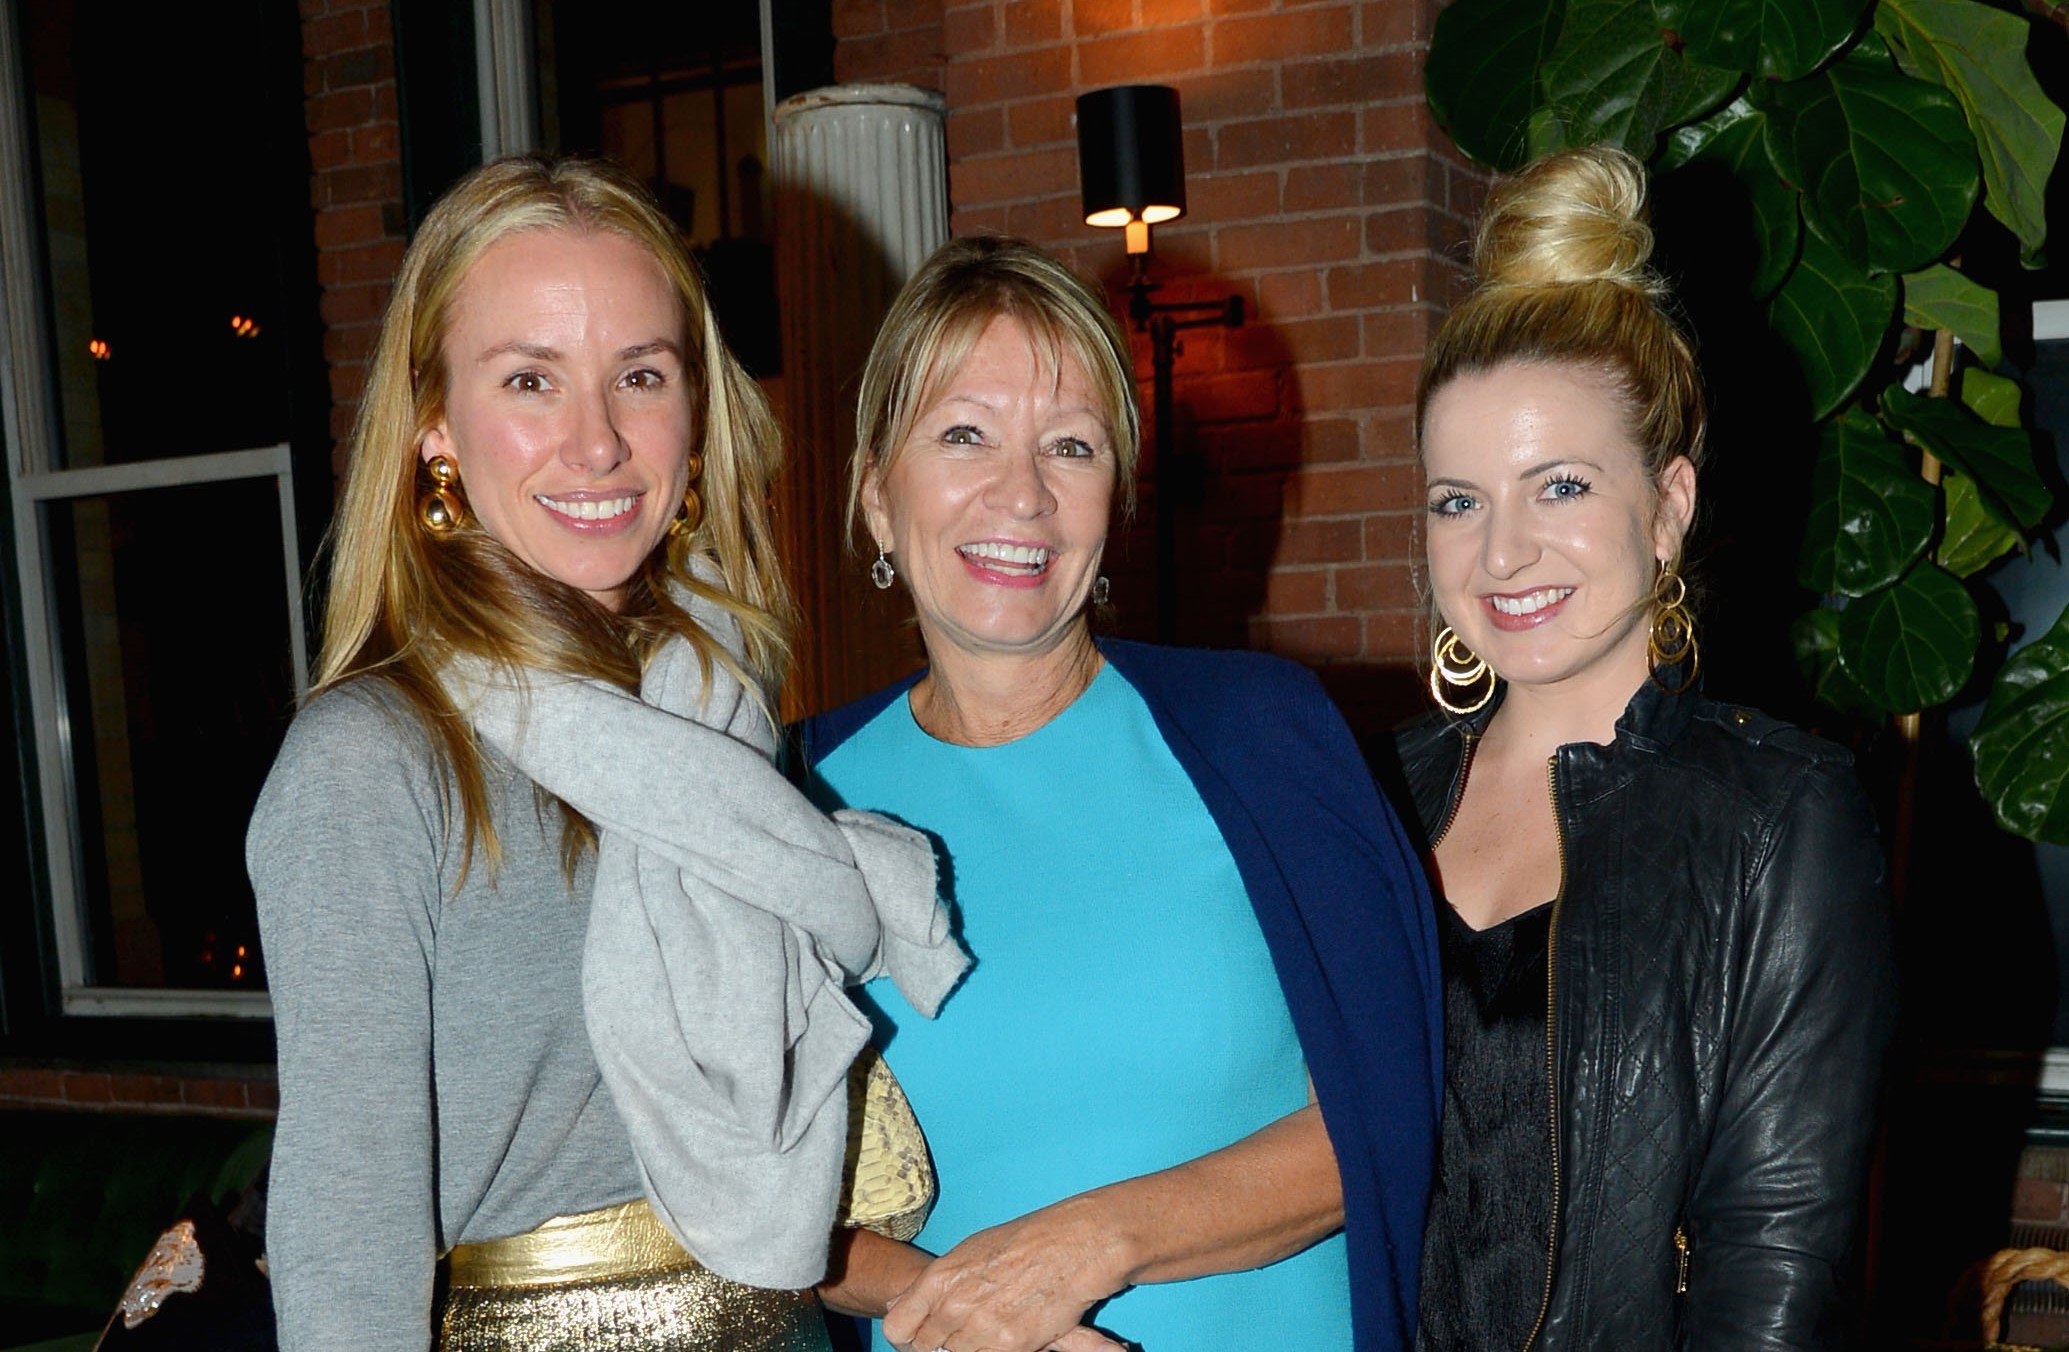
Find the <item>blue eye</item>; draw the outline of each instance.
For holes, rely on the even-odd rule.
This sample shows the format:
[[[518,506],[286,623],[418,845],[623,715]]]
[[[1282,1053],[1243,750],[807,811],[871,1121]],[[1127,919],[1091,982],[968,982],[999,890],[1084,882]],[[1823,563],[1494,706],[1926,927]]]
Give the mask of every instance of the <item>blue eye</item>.
[[[1453,492],[1444,494],[1431,500],[1427,506],[1431,515],[1439,517],[1457,517],[1477,504],[1468,494]]]
[[[1591,490],[1591,486],[1580,478],[1563,474],[1548,481],[1544,491],[1546,497],[1555,500],[1571,500],[1586,496]]]

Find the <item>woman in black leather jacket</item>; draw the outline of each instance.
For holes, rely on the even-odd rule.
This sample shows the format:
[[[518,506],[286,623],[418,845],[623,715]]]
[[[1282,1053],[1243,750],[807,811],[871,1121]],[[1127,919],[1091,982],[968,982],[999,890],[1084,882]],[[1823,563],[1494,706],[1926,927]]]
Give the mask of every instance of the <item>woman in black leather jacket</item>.
[[[1660,306],[1639,165],[1620,152],[1598,149],[1552,155],[1495,190],[1475,242],[1479,287],[1448,316],[1427,357],[1418,394],[1418,433],[1428,484],[1427,552],[1438,622],[1430,688],[1447,711],[1403,732],[1398,744],[1438,887],[1448,1021],[1443,1153],[1425,1241],[1420,1345],[1432,1352],[1581,1348],[1810,1349],[1842,1342],[1839,1286],[1858,1218],[1881,1066],[1895,1013],[1891,932],[1874,821],[1842,750],[1752,711],[1715,702],[1695,690],[1698,655],[1680,567],[1703,448],[1704,416],[1692,353]]]

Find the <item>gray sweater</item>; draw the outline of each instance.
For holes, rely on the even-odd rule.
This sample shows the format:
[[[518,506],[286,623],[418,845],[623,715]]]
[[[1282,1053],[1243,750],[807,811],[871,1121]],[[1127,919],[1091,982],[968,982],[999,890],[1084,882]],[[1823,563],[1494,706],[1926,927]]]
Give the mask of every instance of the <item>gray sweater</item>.
[[[605,1088],[585,1029],[580,980],[593,862],[585,861],[571,889],[561,879],[559,814],[538,812],[532,783],[492,755],[487,762],[491,810],[504,854],[494,882],[481,850],[457,894],[461,834],[445,828],[447,800],[424,735],[380,682],[363,680],[318,698],[294,722],[256,808],[246,845],[276,1009],[281,1105],[270,1185],[267,1247],[283,1349],[424,1349],[430,1345],[435,1258],[451,1245],[525,1232],[547,1219],[639,1197],[640,1179],[625,1128]]]

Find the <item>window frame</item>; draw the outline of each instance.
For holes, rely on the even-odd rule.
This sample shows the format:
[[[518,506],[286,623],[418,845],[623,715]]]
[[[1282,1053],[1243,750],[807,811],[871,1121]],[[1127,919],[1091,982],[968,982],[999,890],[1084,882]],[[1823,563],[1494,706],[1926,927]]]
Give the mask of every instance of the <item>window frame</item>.
[[[0,454],[5,456],[6,511],[0,513],[0,599],[9,660],[0,677],[0,695],[11,707],[21,812],[0,841],[0,851],[18,855],[26,897],[0,930],[0,1003],[6,1051],[51,1050],[137,1056],[169,1040],[187,1055],[263,1060],[270,1052],[272,1000],[264,991],[123,987],[94,984],[92,973],[92,923],[82,882],[85,849],[72,767],[72,735],[47,526],[51,507],[81,498],[269,478],[276,484],[293,680],[297,699],[307,691],[310,652],[305,537],[331,501],[328,438],[314,435],[329,414],[311,424],[309,397],[327,383],[320,360],[312,368],[298,341],[289,347],[289,441],[265,446],[75,468],[55,468],[61,450],[54,320],[42,219],[42,171],[35,145],[33,101],[20,0],[0,0]],[[306,278],[290,286],[307,290],[309,337],[315,333],[314,235]],[[306,479],[318,463],[324,470],[320,496]],[[197,1042],[186,1035],[199,1027],[213,1030]]]

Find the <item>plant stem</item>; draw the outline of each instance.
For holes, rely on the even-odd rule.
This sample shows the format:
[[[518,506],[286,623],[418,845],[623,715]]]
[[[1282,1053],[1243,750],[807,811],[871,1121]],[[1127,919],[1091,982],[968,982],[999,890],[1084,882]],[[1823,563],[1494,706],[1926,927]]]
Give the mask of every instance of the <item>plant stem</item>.
[[[1908,873],[1915,822],[1922,753],[1922,711],[1915,711],[1895,716],[1895,728],[1902,747],[1902,763],[1899,775],[1892,833],[1891,893],[1894,903],[1901,908],[1907,891]],[[1929,391],[1931,397],[1944,398],[1950,394],[1954,339],[1952,332],[1943,328],[1935,333]],[[1943,465],[1930,451],[1921,451],[1920,475],[1936,488],[1942,481]]]

